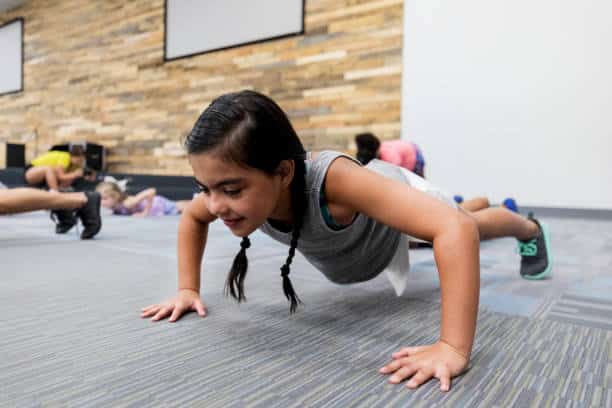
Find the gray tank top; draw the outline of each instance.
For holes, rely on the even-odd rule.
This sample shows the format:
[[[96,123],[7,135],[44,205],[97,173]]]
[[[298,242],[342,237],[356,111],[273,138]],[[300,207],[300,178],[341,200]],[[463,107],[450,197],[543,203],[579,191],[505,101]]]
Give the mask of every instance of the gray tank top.
[[[340,284],[345,284],[365,281],[373,278],[385,269],[395,254],[400,240],[401,233],[363,214],[358,214],[351,224],[339,230],[335,230],[326,224],[320,205],[320,196],[329,167],[334,160],[340,157],[345,157],[357,163],[353,158],[334,151],[322,151],[313,159],[307,158],[306,191],[308,203],[297,249],[305,258],[331,281]],[[365,167],[384,176],[408,183],[399,168],[379,160],[373,160]],[[290,245],[292,233],[280,231],[267,222],[258,229],[279,242]]]

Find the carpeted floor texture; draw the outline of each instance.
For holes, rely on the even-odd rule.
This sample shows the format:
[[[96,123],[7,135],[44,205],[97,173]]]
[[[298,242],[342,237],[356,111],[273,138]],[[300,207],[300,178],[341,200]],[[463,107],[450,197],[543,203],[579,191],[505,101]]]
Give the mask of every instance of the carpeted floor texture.
[[[551,228],[555,263],[552,280],[534,282],[519,279],[519,260],[513,240],[505,239],[482,243],[482,287],[477,336],[470,370],[454,380],[451,392],[441,393],[435,380],[415,391],[390,383],[378,371],[400,347],[436,341],[439,330],[439,286],[431,249],[411,251],[412,283],[404,296],[397,298],[383,275],[364,284],[341,286],[329,282],[299,256],[292,269],[292,282],[305,305],[291,317],[281,287],[280,269],[288,249],[257,233],[248,252],[250,269],[246,282],[247,303],[239,305],[223,296],[223,282],[240,242],[218,223],[212,224],[204,264],[202,296],[210,311],[204,320],[191,313],[175,324],[157,323],[139,319],[139,308],[174,295],[176,286],[176,233],[178,217],[145,219],[105,216],[103,230],[94,241],[80,242],[74,232],[56,237],[46,212],[0,217],[0,406],[15,407],[46,406],[102,407],[106,406],[231,407],[612,407],[612,221],[546,218]]]

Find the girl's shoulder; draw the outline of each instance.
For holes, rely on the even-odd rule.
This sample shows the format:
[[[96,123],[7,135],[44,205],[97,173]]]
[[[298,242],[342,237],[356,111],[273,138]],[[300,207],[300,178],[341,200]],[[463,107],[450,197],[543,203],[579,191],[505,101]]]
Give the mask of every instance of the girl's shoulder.
[[[332,164],[336,159],[341,158],[346,159],[351,162],[353,162],[361,166],[358,160],[351,156],[345,153],[339,151],[329,150],[321,150],[319,151],[311,151],[307,152],[307,156],[306,161],[312,164],[317,164],[322,163],[326,167]]]
[[[362,165],[353,158],[343,153],[330,150],[324,150],[322,151],[318,151],[308,152],[306,157],[307,177],[307,184],[317,188],[321,186],[327,178],[330,169],[337,166],[339,162],[351,164],[352,162],[360,166]]]

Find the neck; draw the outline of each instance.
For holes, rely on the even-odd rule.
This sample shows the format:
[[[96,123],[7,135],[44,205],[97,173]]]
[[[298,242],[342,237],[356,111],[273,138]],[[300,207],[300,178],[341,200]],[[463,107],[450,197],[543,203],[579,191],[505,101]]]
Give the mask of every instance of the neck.
[[[289,186],[280,192],[280,196],[276,206],[269,218],[273,220],[282,222],[290,225],[293,220],[293,215],[291,201],[291,192]]]

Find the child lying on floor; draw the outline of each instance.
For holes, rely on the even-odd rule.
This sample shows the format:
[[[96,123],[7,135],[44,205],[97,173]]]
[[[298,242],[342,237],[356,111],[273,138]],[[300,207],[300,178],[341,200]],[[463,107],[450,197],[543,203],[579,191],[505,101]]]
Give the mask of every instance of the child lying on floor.
[[[120,187],[117,183],[109,181],[98,183],[96,190],[102,195],[102,206],[113,211],[114,215],[150,216],[177,215],[181,213],[189,201],[182,200],[178,201],[173,201],[156,194],[156,188],[149,188],[142,191],[135,195],[129,195],[124,191]]]

